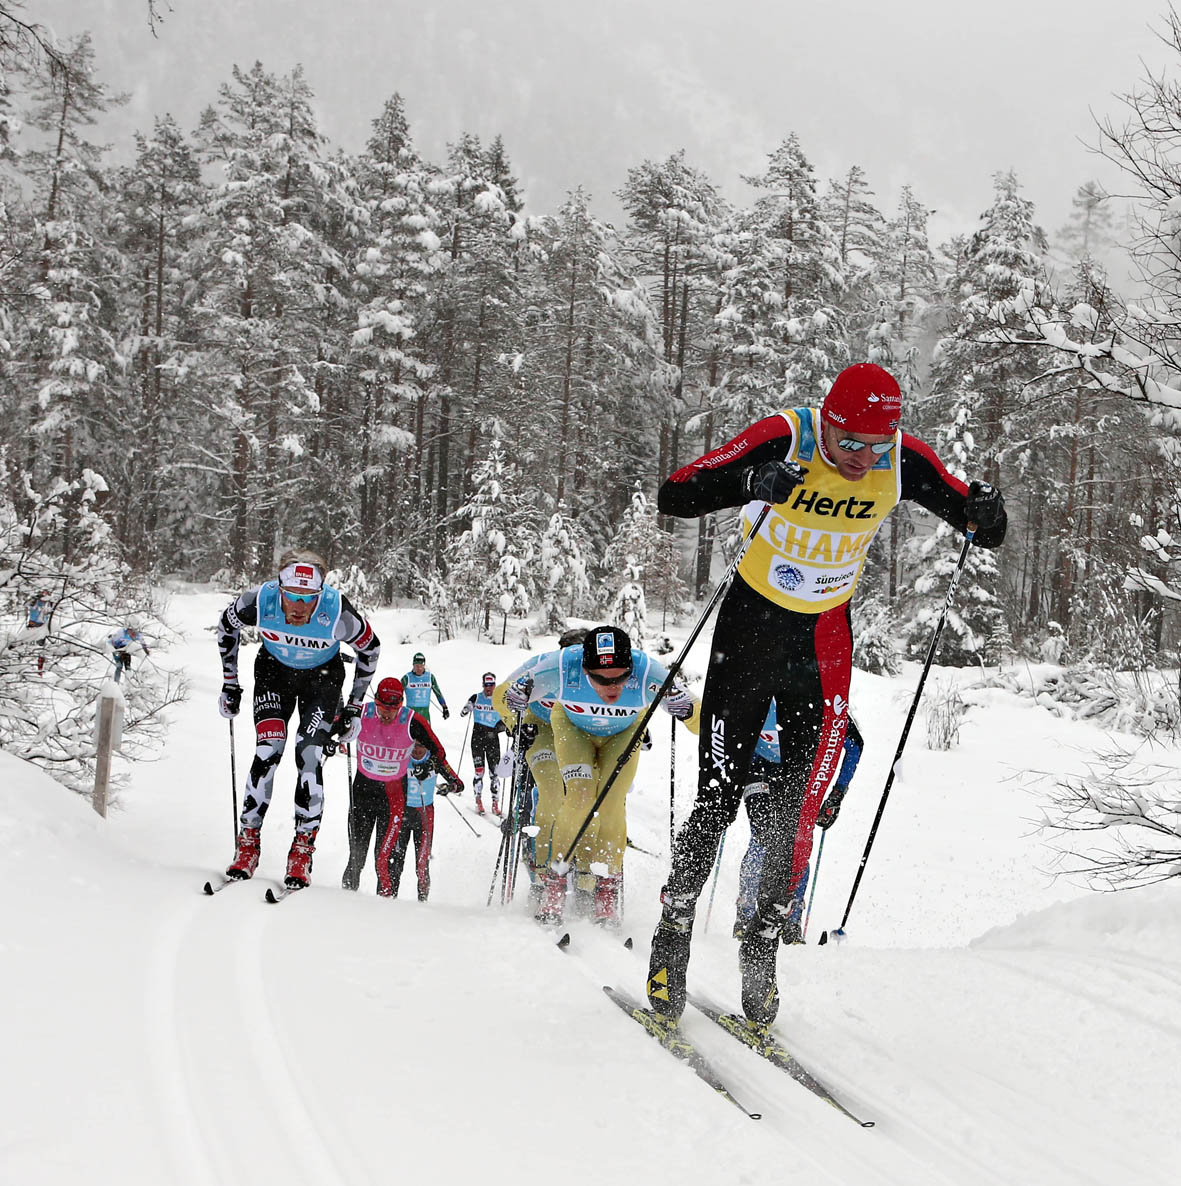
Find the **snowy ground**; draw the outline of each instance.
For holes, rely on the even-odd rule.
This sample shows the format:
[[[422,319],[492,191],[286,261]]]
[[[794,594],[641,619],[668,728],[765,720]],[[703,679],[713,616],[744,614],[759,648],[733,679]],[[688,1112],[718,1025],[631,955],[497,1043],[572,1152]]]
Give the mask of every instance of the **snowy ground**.
[[[498,839],[464,794],[460,807],[477,837],[440,801],[431,902],[376,899],[371,869],[354,896],[337,888],[347,852],[344,759],[328,764],[328,806],[310,890],[276,908],[262,905],[264,887],[280,875],[291,831],[292,759],[280,769],[258,880],[206,900],[199,886],[228,860],[233,841],[227,729],[214,708],[220,677],[211,625],[226,597],[192,592],[176,595],[171,612],[188,637],[159,661],[189,673],[194,698],[177,710],[169,750],[159,763],[139,766],[107,822],[40,772],[0,753],[0,898],[7,906],[0,942],[0,1002],[9,1025],[0,1077],[0,1182],[14,1186],[138,1184],[366,1186],[397,1181],[491,1185],[521,1181],[660,1182],[687,1186],[773,1182],[982,1186],[1144,1186],[1174,1182],[1181,1146],[1181,914],[1174,885],[1101,896],[1051,878],[1034,771],[1080,768],[1105,736],[1001,692],[977,693],[957,750],[931,753],[917,726],[849,923],[850,942],[782,951],[780,1036],[876,1128],[863,1131],[694,1015],[685,1024],[763,1121],[749,1121],[670,1059],[604,998],[599,986],[612,982],[640,994],[668,847],[669,719],[661,713],[629,807],[633,842],[660,855],[629,854],[627,924],[637,951],[577,924],[570,954],[558,953],[528,919],[523,906],[485,908]],[[856,783],[825,846],[812,932],[839,921],[918,673],[892,681],[856,676],[852,702],[868,746]],[[380,675],[401,675],[421,647],[456,710],[488,668],[502,675],[524,658],[519,649],[463,642],[435,645],[421,613],[392,610],[374,617],[384,644]],[[732,1005],[737,1001],[736,945],[729,936],[738,863],[747,839],[742,820],[728,837],[711,925],[696,938],[689,983]],[[678,815],[689,809],[695,754],[683,730],[678,737]],[[438,728],[456,758],[465,724],[456,713]],[[250,758],[247,715],[239,719],[238,778]]]

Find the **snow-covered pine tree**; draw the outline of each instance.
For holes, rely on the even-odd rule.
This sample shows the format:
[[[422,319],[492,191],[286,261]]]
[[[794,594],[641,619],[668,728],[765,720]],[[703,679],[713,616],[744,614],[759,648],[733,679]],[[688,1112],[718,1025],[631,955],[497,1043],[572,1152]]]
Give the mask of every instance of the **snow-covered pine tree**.
[[[343,277],[345,264],[326,236],[326,211],[336,174],[324,160],[309,87],[300,68],[280,79],[256,63],[248,72],[234,67],[232,81],[219,87],[219,103],[203,112],[198,137],[201,160],[222,170],[222,180],[214,186],[207,207],[208,227],[199,264],[206,279],[201,314],[203,337],[208,344],[203,362],[220,376],[224,397],[219,406],[218,445],[225,459],[222,513],[228,523],[228,555],[232,570],[249,575],[269,566],[277,543],[286,534],[302,534],[305,519],[323,524],[327,507],[341,506],[340,471],[331,441],[313,439],[315,415],[327,416],[317,382],[325,366],[322,310],[335,304],[334,285],[324,283],[326,267]],[[287,497],[298,487],[300,500]]]
[[[62,67],[33,74],[27,136],[40,140],[25,152],[21,161],[24,184],[28,186],[31,221],[25,233],[21,274],[8,280],[31,298],[22,302],[11,340],[12,353],[23,360],[19,382],[6,384],[4,418],[8,434],[27,443],[26,466],[37,481],[71,481],[81,467],[99,468],[111,443],[111,426],[120,424],[118,390],[113,381],[122,362],[116,348],[111,315],[115,305],[107,279],[113,269],[102,236],[105,197],[99,183],[102,148],[86,139],[86,130],[105,112],[125,100],[109,92],[97,79],[90,36],[83,33],[61,51]]]
[[[520,472],[507,460],[500,440],[493,436],[486,458],[477,465],[473,474],[474,491],[455,517],[469,525],[449,548],[449,581],[465,619],[479,630],[489,631],[494,610],[506,615],[522,605],[527,613],[533,578],[528,566],[536,554],[534,540],[536,533],[532,500],[523,488]],[[507,611],[501,597],[509,597]]]
[[[558,634],[565,628],[567,618],[589,608],[590,580],[588,572],[589,540],[586,533],[560,502],[541,533],[538,548],[538,582],[541,599],[541,624],[544,632]]]
[[[216,393],[201,369],[188,367],[188,353],[196,336],[193,310],[195,287],[186,263],[199,231],[203,193],[198,162],[184,135],[170,116],[156,119],[151,138],[136,133],[136,162],[116,172],[110,232],[119,260],[120,349],[129,364],[120,379],[123,390],[119,419],[105,426],[114,444],[103,466],[111,480],[116,530],[138,571],[151,572],[164,557],[165,545],[184,548],[196,557],[206,550],[204,512],[215,491],[199,448],[207,439],[208,408],[216,402]]]
[[[610,619],[632,632],[624,617],[632,622],[641,639],[649,633],[647,618],[647,591],[657,592],[663,602],[666,619],[669,608],[677,610],[687,597],[688,590],[678,573],[679,554],[672,534],[660,528],[655,506],[647,498],[637,483],[632,493],[630,506],[623,516],[617,531],[603,558],[602,564],[604,604],[610,606]],[[633,633],[634,645],[643,645]]]
[[[778,281],[782,301],[777,324],[788,354],[782,395],[786,406],[815,404],[849,360],[849,346],[838,303],[845,286],[845,272],[836,235],[823,215],[817,193],[813,167],[804,153],[798,137],[793,133],[772,152],[762,173],[744,178],[761,193],[753,208],[764,234],[776,243],[781,253]]]
[[[893,359],[881,331],[885,299],[882,287],[881,269],[885,249],[886,219],[872,200],[873,195],[862,167],[854,165],[838,180],[831,180],[820,206],[824,219],[832,229],[843,276],[843,285],[839,300],[842,323],[846,326],[851,357],[872,360],[890,369]]]
[[[702,355],[694,348],[708,338],[717,303],[709,244],[726,209],[711,180],[687,163],[683,149],[661,162],[647,160],[629,171],[626,183],[618,195],[629,218],[624,242],[639,275],[647,276],[658,327],[660,356],[666,368],[664,375],[654,374],[654,401],[660,429],[656,471],[664,475],[676,469],[681,461],[683,424],[687,414],[700,408],[699,394],[709,386],[701,372]]]
[[[441,237],[443,225],[431,191],[436,176],[414,150],[401,95],[394,94],[373,123],[366,150],[355,163],[356,197],[365,214],[352,247],[353,298],[360,306],[350,344],[349,365],[359,384],[356,436],[359,472],[358,505],[359,549],[364,553],[393,559],[386,570],[380,562],[375,570],[389,586],[408,591],[413,570],[431,566],[434,524],[422,485],[426,477],[417,463],[423,455],[427,408],[439,399],[433,382],[436,366],[421,328],[429,323],[432,291],[444,262]]]

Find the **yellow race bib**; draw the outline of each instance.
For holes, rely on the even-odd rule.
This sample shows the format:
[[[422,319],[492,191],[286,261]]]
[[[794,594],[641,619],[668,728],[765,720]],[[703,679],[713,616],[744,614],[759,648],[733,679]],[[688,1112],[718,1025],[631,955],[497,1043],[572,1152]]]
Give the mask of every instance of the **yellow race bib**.
[[[818,614],[850,600],[870,546],[883,521],[901,498],[898,447],[883,455],[862,480],[853,483],[843,478],[819,445],[821,422],[818,409],[787,409],[780,413],[792,428],[792,447],[786,459],[796,461],[807,470],[807,477],[785,504],[774,504],[739,565],[739,573],[750,586],[775,603],[798,612]],[[744,530],[748,531],[764,504],[755,500],[743,509]]]

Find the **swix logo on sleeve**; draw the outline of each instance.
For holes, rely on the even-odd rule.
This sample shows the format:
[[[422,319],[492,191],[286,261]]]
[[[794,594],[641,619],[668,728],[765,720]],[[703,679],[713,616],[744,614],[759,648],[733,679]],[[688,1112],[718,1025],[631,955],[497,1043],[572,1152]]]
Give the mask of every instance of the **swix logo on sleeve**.
[[[286,734],[286,723],[280,718],[267,718],[259,721],[256,727],[256,734],[258,742],[272,742],[285,740]]]

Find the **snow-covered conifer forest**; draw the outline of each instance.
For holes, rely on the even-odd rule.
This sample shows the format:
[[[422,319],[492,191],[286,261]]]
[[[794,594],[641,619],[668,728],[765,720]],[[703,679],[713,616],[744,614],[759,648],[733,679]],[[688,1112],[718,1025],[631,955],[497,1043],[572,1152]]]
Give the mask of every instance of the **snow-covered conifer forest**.
[[[1096,147],[1126,172],[1129,202],[1079,177],[1068,224],[1046,232],[1014,173],[998,165],[978,221],[944,242],[931,242],[923,194],[909,186],[886,208],[856,160],[826,178],[791,128],[770,145],[746,206],[727,201],[685,148],[635,163],[618,182],[625,223],[610,227],[578,189],[557,210],[529,210],[514,174],[511,145],[457,128],[443,160],[416,151],[411,102],[396,92],[370,113],[364,152],[343,153],[317,130],[314,78],[299,64],[244,62],[210,96],[196,128],[182,128],[164,111],[135,137],[133,163],[114,167],[90,129],[121,97],[111,92],[86,32],[55,42],[36,21],[36,6],[0,5],[2,193],[0,278],[1,592],[18,627],[30,596],[46,587],[56,603],[48,646],[69,649],[90,627],[136,616],[155,627],[151,579],[164,573],[237,587],[268,574],[279,549],[294,540],[316,544],[361,601],[427,603],[441,640],[468,630],[506,639],[574,617],[616,616],[641,637],[663,630],[706,595],[735,542],[723,516],[679,525],[656,514],[654,489],[665,475],[777,408],[815,403],[849,361],[876,360],[899,376],[906,398],[905,428],[930,443],[959,476],[993,481],[1006,493],[1012,542],[1002,557],[975,550],[943,644],[942,661],[996,668],[1027,656],[1054,660],[1148,730],[1178,727],[1176,696],[1151,673],[1176,666],[1177,406],[1181,406],[1174,168],[1167,154],[1181,68],[1181,29],[1169,19],[1173,74],[1134,80],[1093,128]],[[954,557],[947,530],[904,504],[879,539],[858,599],[858,660],[884,673],[924,651]],[[0,737],[45,758],[45,737],[16,714]],[[1143,672],[1131,704],[1104,672]],[[1134,275],[1115,287],[1103,265],[1128,253]],[[143,710],[148,721],[179,689],[161,686]]]
[[[139,1182],[515,1182],[535,1176],[698,1185],[795,1179],[841,1186],[1161,1186],[1175,1175],[1181,1084],[1177,886],[1181,868],[1181,578],[1181,166],[1181,20],[1161,15],[1168,67],[1136,75],[1091,118],[1093,146],[1124,180],[1118,195],[1088,176],[1061,178],[1073,210],[1065,225],[1045,226],[1012,167],[997,159],[973,221],[937,237],[920,179],[900,185],[813,143],[787,121],[736,199],[682,144],[636,160],[615,181],[619,219],[582,187],[546,210],[531,205],[508,137],[455,126],[443,154],[416,144],[417,96],[391,76],[387,100],[356,113],[358,152],[330,141],[318,124],[316,63],[240,60],[187,127],[162,110],[127,143],[106,145],[95,129],[122,103],[87,32],[50,35],[34,0],[0,0],[0,894],[0,977],[10,1029],[0,1083],[0,1179],[22,1186]],[[313,548],[383,642],[378,677],[400,676],[422,648],[456,710],[487,670],[502,678],[569,627],[614,622],[666,663],[690,633],[740,542],[730,513],[680,521],[658,513],[656,491],[667,475],[778,409],[816,405],[842,368],[876,361],[902,384],[905,430],[929,444],[957,476],[998,485],[1009,511],[1005,546],[969,549],[955,603],[945,602],[961,541],[943,522],[904,502],[877,537],[855,600],[852,705],[866,738],[862,772],[813,862],[807,942],[780,948],[780,1034],[849,1107],[877,1122],[864,1130],[689,1010],[682,1029],[764,1119],[757,1126],[666,1056],[601,996],[605,980],[640,995],[674,832],[688,817],[698,776],[696,741],[660,715],[630,792],[621,933],[573,920],[570,951],[550,950],[522,900],[485,908],[500,833],[465,794],[439,800],[430,902],[375,897],[370,863],[359,894],[340,891],[351,784],[344,749],[325,761],[325,808],[311,887],[277,910],[260,901],[280,879],[291,811],[292,756],[283,757],[256,880],[206,899],[199,887],[228,860],[253,734],[219,718],[216,619],[236,592],[272,578],[285,548]],[[740,812],[697,920],[691,987],[736,1002],[732,916],[749,826]],[[125,713],[105,821],[84,802],[96,779],[97,706],[104,691]],[[898,777],[846,943],[815,943],[840,917],[883,786]],[[933,631],[947,611],[941,647],[903,763],[891,760]],[[165,29],[177,0],[110,0],[104,15]],[[434,724],[463,780],[473,772],[458,711]],[[681,672],[699,694],[709,630]]]

